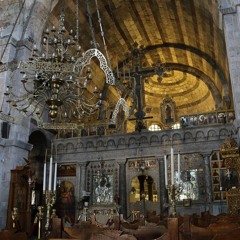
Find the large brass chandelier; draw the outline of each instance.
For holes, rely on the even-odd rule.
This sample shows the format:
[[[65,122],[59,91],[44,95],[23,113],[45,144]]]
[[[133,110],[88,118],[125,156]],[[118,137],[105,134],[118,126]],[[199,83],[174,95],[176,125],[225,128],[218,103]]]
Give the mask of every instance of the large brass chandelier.
[[[101,68],[105,74],[106,78],[106,83],[113,85],[115,84],[114,75],[109,67],[106,59],[102,53],[96,48],[91,48],[84,52],[79,44],[78,23],[78,0],[76,2],[76,29],[74,32],[71,28],[68,32],[65,27],[65,14],[63,9],[60,16],[58,29],[53,25],[50,30],[48,27],[44,32],[39,50],[36,44],[33,44],[33,48],[31,56],[28,61],[21,61],[18,66],[18,71],[15,75],[21,75],[21,82],[23,87],[20,92],[11,82],[7,87],[5,94],[7,97],[7,102],[17,109],[17,110],[26,114],[29,116],[33,115],[39,119],[43,119],[47,110],[51,123],[68,122],[75,120],[79,123],[83,117],[89,116],[97,112],[103,103],[103,97],[101,92],[91,83],[92,77],[90,64],[93,57],[98,58]]]

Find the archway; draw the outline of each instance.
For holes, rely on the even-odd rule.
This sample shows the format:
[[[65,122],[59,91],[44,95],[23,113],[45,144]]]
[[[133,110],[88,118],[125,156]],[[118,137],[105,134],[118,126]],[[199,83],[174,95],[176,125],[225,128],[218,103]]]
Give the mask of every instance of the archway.
[[[147,175],[138,175],[133,178],[131,182],[131,188],[130,199],[130,203],[134,203],[142,200],[156,202],[158,201],[158,196],[155,183],[152,177]]]

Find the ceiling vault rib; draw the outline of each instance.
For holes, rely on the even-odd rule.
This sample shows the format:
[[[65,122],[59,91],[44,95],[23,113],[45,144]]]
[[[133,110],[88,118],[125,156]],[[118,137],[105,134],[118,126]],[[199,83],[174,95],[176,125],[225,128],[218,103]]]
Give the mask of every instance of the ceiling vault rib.
[[[178,43],[162,43],[164,44],[160,44],[149,46],[148,46],[144,49],[149,51],[151,50],[155,50],[158,48],[170,48],[170,47],[174,48],[178,48],[184,50],[189,51],[196,54],[202,58],[203,58],[211,65],[213,69],[215,69],[218,75],[220,80],[223,85],[228,83],[227,79],[223,72],[220,68],[219,66],[213,58],[206,53],[205,53],[198,49],[194,47],[185,45],[186,44]]]
[[[192,91],[197,89],[199,87],[200,81],[196,81],[194,85],[190,88],[183,92],[175,93],[171,94],[171,97],[175,97],[179,96],[192,92]],[[155,93],[155,92],[153,93],[146,90],[145,89],[145,93],[147,93],[147,95],[151,96],[155,95],[156,96],[162,97],[165,95],[160,93]],[[159,87],[160,89],[161,85],[161,83]]]
[[[140,28],[143,32],[147,42],[149,43],[147,44],[151,44],[151,42],[146,30],[142,21],[140,14],[138,12],[138,10],[137,10],[133,0],[129,0],[130,4],[135,15],[138,21],[136,23],[137,26],[139,23]],[[141,36],[143,37],[142,34]]]
[[[215,102],[218,106],[222,106],[222,100],[221,94],[216,86],[209,76],[202,72],[198,69],[187,65],[175,63],[166,63],[166,66],[174,70],[178,70],[186,72],[191,74],[201,79],[208,87],[215,101]]]
[[[181,105],[179,105],[175,108],[178,110],[185,108],[196,106],[202,102],[204,102],[209,96],[210,98],[210,94],[211,94],[209,90],[203,97],[195,101],[193,101],[190,103],[185,104]]]

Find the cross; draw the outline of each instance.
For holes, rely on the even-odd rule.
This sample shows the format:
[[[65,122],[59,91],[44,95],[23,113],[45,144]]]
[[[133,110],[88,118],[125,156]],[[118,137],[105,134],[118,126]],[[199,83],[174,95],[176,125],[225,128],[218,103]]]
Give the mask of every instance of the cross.
[[[160,62],[154,66],[153,67],[143,68],[142,63],[142,55],[144,50],[141,48],[137,48],[138,44],[134,42],[133,48],[130,59],[132,59],[132,66],[130,71],[126,73],[125,72],[120,74],[119,77],[122,77],[135,80],[135,92],[137,99],[137,111],[135,114],[135,119],[129,119],[132,120],[136,120],[136,130],[142,131],[140,130],[147,128],[144,126],[143,119],[149,118],[150,117],[145,117],[146,113],[143,111],[144,93],[143,95],[144,87],[144,83],[143,79],[148,76],[158,75],[159,76],[164,73],[164,71],[163,67]]]

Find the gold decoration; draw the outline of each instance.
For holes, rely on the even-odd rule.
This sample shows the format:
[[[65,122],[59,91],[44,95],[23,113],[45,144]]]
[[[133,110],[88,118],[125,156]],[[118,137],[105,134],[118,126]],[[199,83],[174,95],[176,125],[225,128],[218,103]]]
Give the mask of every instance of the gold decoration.
[[[226,193],[228,209],[228,212],[233,215],[238,213],[238,212],[240,208],[240,188],[233,188],[229,189]]]
[[[56,200],[56,192],[51,190],[46,190],[45,195],[45,200],[47,208],[46,223],[45,227],[46,231],[49,231],[50,221],[51,212],[51,208],[54,204]]]

